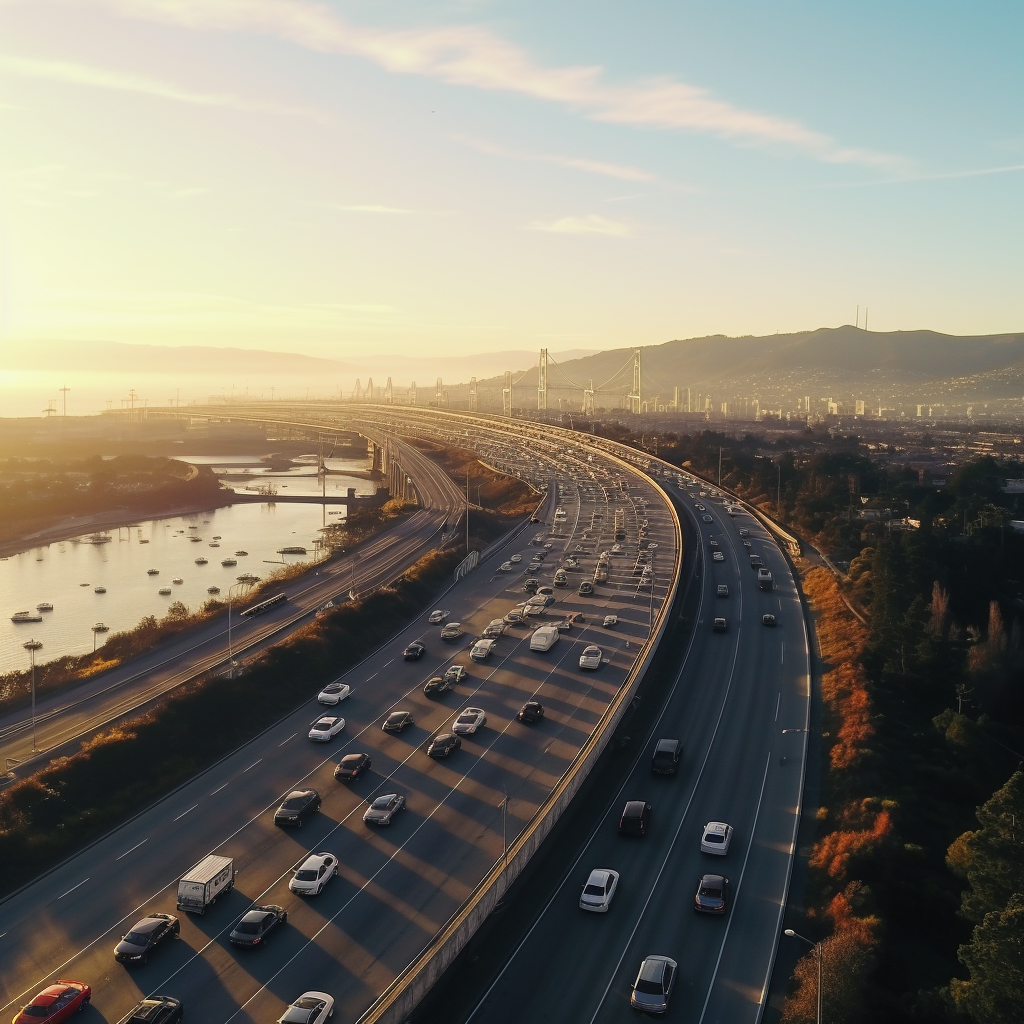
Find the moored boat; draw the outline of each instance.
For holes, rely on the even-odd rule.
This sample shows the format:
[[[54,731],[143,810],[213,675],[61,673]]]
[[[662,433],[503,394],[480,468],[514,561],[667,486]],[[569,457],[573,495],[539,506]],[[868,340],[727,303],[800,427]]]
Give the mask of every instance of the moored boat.
[[[221,565],[224,567],[231,567],[237,565],[236,559],[232,558],[227,558],[221,561]]]
[[[36,622],[42,622],[42,615],[28,611],[20,611],[15,613],[11,617],[11,621],[15,623]]]
[[[208,564],[208,560],[204,557],[200,557],[195,560],[195,565],[204,565]]]
[[[99,594],[106,594],[106,588],[102,586],[94,587],[94,593]]]
[[[147,570],[147,574],[152,576],[159,575],[160,570],[155,568],[150,568],[152,569]]]
[[[52,611],[54,607],[52,603],[48,602],[42,602],[36,605],[36,609],[41,612],[48,611]]]
[[[212,586],[207,589],[207,593],[212,594],[220,594],[220,587]]]
[[[171,580],[173,584],[179,585],[183,584],[183,579],[180,577],[175,577]]]
[[[172,589],[169,587],[164,587],[159,589],[158,593],[163,596],[171,595]]]

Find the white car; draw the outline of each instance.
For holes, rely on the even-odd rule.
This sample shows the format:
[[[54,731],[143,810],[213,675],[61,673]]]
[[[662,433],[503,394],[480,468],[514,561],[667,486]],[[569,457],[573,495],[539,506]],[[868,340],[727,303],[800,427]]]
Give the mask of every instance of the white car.
[[[502,563],[500,567],[500,571],[505,572],[511,572],[513,567],[511,561],[507,561]]]
[[[618,616],[614,614],[609,614],[604,617],[603,622],[603,626],[606,628],[614,628],[618,623]]]
[[[289,889],[293,892],[306,895],[318,895],[331,879],[338,875],[338,858],[326,851],[309,855],[295,872],[289,883]]]
[[[472,735],[476,733],[477,729],[486,724],[487,719],[483,710],[475,707],[466,707],[459,715],[452,727],[452,731],[458,735]]]
[[[714,561],[719,562],[725,561],[724,554],[719,550],[714,551],[712,556]]]
[[[470,658],[475,661],[479,662],[486,661],[490,656],[494,648],[496,641],[493,639],[480,639],[472,647],[470,653]]]
[[[318,703],[326,705],[336,705],[351,695],[351,688],[348,684],[340,683],[331,683],[322,690],[318,695]]]
[[[608,911],[619,881],[619,873],[611,869],[597,868],[591,871],[587,881],[582,890],[579,903],[581,909],[593,912],[603,913]]]
[[[447,610],[435,609],[437,610],[432,611],[428,617],[428,622],[431,624],[437,624],[445,622],[451,612]]]
[[[700,847],[702,853],[718,855],[727,855],[733,835],[733,826],[722,822],[709,822],[703,829]]]
[[[335,999],[330,995],[320,991],[307,991],[294,1001],[278,1019],[278,1024],[323,1024],[333,1015]]]
[[[589,670],[596,670],[601,666],[603,654],[601,648],[594,646],[587,646],[579,659],[579,668]]]
[[[510,561],[513,564],[519,564],[522,560],[522,556],[518,553],[511,556]]]
[[[335,716],[324,716],[313,725],[308,735],[311,740],[319,742],[327,742],[344,730],[346,722],[344,718]]]
[[[465,633],[460,622],[450,622],[443,626],[440,632],[441,639],[446,640],[457,640]]]

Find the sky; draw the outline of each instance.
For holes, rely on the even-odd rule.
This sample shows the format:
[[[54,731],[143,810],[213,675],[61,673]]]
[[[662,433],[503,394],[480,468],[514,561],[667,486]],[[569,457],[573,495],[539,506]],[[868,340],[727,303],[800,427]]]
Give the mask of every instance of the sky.
[[[52,339],[261,348],[343,358],[375,352],[455,355],[509,349],[601,349],[715,334],[769,334],[858,322],[880,332],[926,328],[956,335],[1021,331],[1024,288],[1024,6],[1015,0],[966,4],[946,0],[777,2],[430,0],[0,0],[0,343],[25,346]]]

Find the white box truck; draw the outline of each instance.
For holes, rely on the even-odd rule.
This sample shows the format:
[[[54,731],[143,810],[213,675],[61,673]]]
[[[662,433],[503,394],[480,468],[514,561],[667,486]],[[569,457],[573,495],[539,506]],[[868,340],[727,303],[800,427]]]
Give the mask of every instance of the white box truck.
[[[202,915],[221,895],[231,891],[234,882],[235,874],[232,858],[210,854],[202,859],[179,879],[177,894],[177,910]]]
[[[538,628],[531,637],[530,646],[530,651],[549,651],[559,639],[559,632],[556,625],[546,625]]]

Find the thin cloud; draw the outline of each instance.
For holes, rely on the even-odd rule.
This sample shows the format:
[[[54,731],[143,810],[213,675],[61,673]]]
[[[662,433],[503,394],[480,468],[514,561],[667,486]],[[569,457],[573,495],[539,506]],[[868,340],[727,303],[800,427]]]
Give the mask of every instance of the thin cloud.
[[[308,109],[284,105],[272,102],[254,102],[229,94],[195,93],[160,80],[117,72],[78,63],[30,59],[0,54],[0,73],[27,78],[41,79],[147,95],[171,101],[203,106],[229,108],[249,112],[266,112],[305,117],[320,121],[329,120],[323,113]]]
[[[894,167],[905,161],[888,154],[840,145],[836,140],[790,119],[743,109],[716,97],[706,90],[666,76],[623,85],[610,83],[601,66],[546,67],[536,63],[526,52],[482,27],[471,25],[390,30],[354,26],[337,17],[328,7],[303,0],[79,0],[84,3],[102,4],[128,16],[199,30],[253,32],[274,36],[318,52],[351,54],[362,57],[393,73],[424,76],[450,84],[521,95],[560,106],[599,121],[648,128],[682,130],[713,135],[744,145],[766,145],[787,148],[824,162]]]
[[[626,224],[608,219],[598,215],[592,215],[564,217],[550,222],[533,222],[530,227],[535,230],[553,233],[580,235],[599,235],[620,237],[629,234],[629,228]]]
[[[379,205],[334,205],[333,208],[346,212],[350,212],[393,215],[406,215],[411,214],[415,211],[405,209]]]

